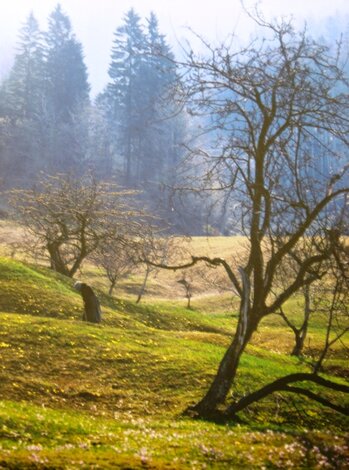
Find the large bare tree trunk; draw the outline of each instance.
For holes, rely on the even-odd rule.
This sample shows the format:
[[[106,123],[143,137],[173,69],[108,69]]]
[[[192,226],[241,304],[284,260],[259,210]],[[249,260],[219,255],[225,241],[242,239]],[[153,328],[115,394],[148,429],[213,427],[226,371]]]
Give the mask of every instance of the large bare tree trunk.
[[[51,269],[57,272],[66,276],[71,277],[69,270],[63,260],[59,251],[60,245],[56,243],[48,243],[47,245],[47,249],[49,253],[50,259],[50,265]]]
[[[141,287],[140,291],[137,298],[136,303],[138,303],[140,302],[142,297],[144,294],[146,287],[148,279],[150,273],[150,269],[148,264],[146,270],[146,271],[142,286]]]
[[[244,328],[242,319],[240,318],[237,330],[234,339],[225,354],[220,364],[216,375],[208,391],[201,401],[189,409],[202,417],[209,417],[215,413],[218,405],[224,403],[225,400],[233,383],[240,360],[241,356],[245,349],[253,332],[252,330],[247,330],[243,335],[243,330]]]
[[[244,351],[252,335],[256,328],[258,323],[253,320],[255,316],[250,307],[250,297],[251,293],[250,280],[243,269],[239,268],[243,287],[241,293],[241,298],[239,319],[234,338],[231,344],[227,350],[220,364],[216,375],[208,391],[202,400],[190,409],[196,412],[199,416],[208,417],[214,413],[218,405],[224,402],[233,383],[240,360],[241,355]]]
[[[240,360],[241,356],[245,349],[251,337],[257,326],[258,322],[251,320],[256,317],[250,308],[250,283],[244,271],[240,267],[240,271],[243,283],[243,293],[241,301],[239,319],[234,338],[231,344],[225,354],[220,364],[216,375],[208,391],[202,400],[190,409],[202,417],[209,417],[214,414],[218,405],[224,403],[226,398],[233,383]]]

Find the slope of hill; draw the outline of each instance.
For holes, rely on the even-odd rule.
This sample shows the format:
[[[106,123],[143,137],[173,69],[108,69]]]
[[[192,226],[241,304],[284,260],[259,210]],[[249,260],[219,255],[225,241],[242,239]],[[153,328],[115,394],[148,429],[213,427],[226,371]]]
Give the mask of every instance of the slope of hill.
[[[225,425],[194,421],[180,414],[186,407],[200,398],[209,384],[228,343],[235,319],[229,314],[187,310],[173,303],[159,302],[142,306],[101,295],[105,321],[100,325],[92,325],[81,322],[81,299],[71,286],[71,281],[42,268],[38,269],[12,260],[0,259],[0,468],[52,469],[99,468],[199,469],[204,468],[344,468],[349,456],[347,434],[348,420],[318,405],[280,394],[260,403],[241,416],[242,422]],[[297,359],[273,350],[260,339],[252,345],[242,359],[239,384],[234,391],[234,396],[240,396],[281,375],[306,369]],[[280,340],[281,325],[277,323],[267,323],[265,328],[269,335],[274,331]],[[335,400],[344,404],[347,398],[338,395]],[[344,363],[345,357],[336,357],[337,361]]]

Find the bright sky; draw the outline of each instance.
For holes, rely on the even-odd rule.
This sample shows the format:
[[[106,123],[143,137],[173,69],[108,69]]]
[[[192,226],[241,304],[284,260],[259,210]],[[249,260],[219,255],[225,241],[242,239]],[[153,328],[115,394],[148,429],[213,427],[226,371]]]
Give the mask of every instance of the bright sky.
[[[225,38],[228,34],[234,31],[243,36],[252,30],[242,10],[240,0],[60,0],[63,9],[69,16],[78,39],[83,44],[90,77],[94,92],[100,91],[106,83],[110,52],[114,30],[121,24],[124,13],[133,7],[140,16],[145,17],[149,16],[150,11],[154,11],[158,16],[161,32],[165,34],[176,51],[177,43],[190,35],[185,27],[189,26],[196,32],[206,38],[211,42]],[[0,0],[0,78],[2,69],[8,68],[13,56],[18,30],[32,9],[43,30],[46,26],[46,19],[57,3],[57,0]],[[268,19],[280,15],[293,16],[297,22],[310,17],[318,23],[326,17],[339,14],[342,19],[349,14],[349,0],[261,0],[258,7]],[[245,7],[253,7],[257,0],[244,0]]]

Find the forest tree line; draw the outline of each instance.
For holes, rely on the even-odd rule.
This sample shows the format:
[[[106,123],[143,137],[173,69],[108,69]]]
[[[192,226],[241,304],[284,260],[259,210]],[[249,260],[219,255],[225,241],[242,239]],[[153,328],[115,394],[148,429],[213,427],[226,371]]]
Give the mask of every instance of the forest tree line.
[[[42,173],[49,174],[66,173],[80,175],[92,170],[99,179],[115,181],[124,188],[137,188],[141,192],[140,200],[175,225],[178,214],[183,212],[182,207],[176,210],[173,197],[169,203],[167,187],[174,186],[178,177],[178,165],[183,157],[188,121],[187,116],[174,95],[180,87],[180,80],[173,54],[165,36],[160,32],[157,17],[153,12],[144,22],[132,8],[125,15],[121,24],[115,30],[108,73],[109,80],[104,89],[95,99],[91,100],[88,73],[84,60],[83,47],[74,34],[70,19],[58,4],[49,16],[47,30],[43,32],[32,12],[19,31],[17,49],[13,67],[0,86],[0,149],[1,189],[30,186],[40,179]],[[194,231],[201,230],[202,223],[188,217]]]
[[[46,31],[42,31],[32,12],[19,30],[17,50],[13,66],[8,76],[0,85],[0,189],[31,186],[42,179],[42,174],[51,175],[62,173],[80,176],[92,171],[97,178],[115,182],[124,188],[138,189],[140,203],[167,223],[173,232],[191,234],[229,234],[242,232],[244,203],[239,198],[239,181],[232,181],[229,165],[224,165],[223,173],[211,173],[209,182],[204,176],[211,159],[219,161],[219,146],[228,141],[227,152],[235,146],[242,134],[238,124],[225,119],[223,114],[217,125],[212,117],[215,112],[214,108],[208,113],[195,109],[195,103],[190,103],[190,79],[200,63],[190,64],[190,50],[187,57],[189,74],[178,64],[154,13],[144,20],[132,9],[127,12],[114,33],[108,73],[109,79],[102,92],[92,99],[82,46],[75,35],[69,18],[58,4],[49,16]],[[303,139],[304,156],[302,174],[323,184],[329,174],[336,173],[346,157],[343,148],[324,152],[322,142],[329,139],[329,133],[320,129],[316,137]],[[230,113],[229,103],[239,98],[229,85],[222,93],[218,92],[216,105],[226,102]],[[244,105],[248,113],[254,111],[246,100]],[[179,186],[190,191],[173,192]],[[207,190],[207,183],[212,187],[220,191]],[[347,39],[343,50],[348,51]],[[194,138],[201,133],[201,139]]]

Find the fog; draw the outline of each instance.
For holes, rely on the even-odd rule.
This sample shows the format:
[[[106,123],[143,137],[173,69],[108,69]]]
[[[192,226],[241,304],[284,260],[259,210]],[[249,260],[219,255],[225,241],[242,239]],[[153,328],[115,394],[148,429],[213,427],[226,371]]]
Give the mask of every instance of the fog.
[[[193,36],[189,33],[189,28],[212,42],[221,41],[232,32],[236,32],[239,37],[244,38],[250,34],[253,26],[244,12],[240,0],[219,0],[204,2],[192,0],[60,0],[61,5],[70,18],[78,40],[83,44],[93,95],[102,90],[107,80],[107,72],[114,29],[122,23],[123,16],[132,6],[142,18],[148,17],[151,10],[155,12],[159,20],[161,32],[165,34],[174,51],[178,54],[182,44],[189,40],[195,43]],[[298,25],[302,25],[306,21],[326,34],[326,19],[332,17],[336,27],[340,30],[346,27],[349,11],[349,2],[345,0],[295,0],[291,2],[284,0],[264,0],[259,3],[259,10],[268,18],[283,16],[292,16]],[[0,78],[6,75],[12,64],[19,29],[31,10],[39,21],[41,28],[45,30],[47,17],[57,3],[57,0],[0,0],[1,9],[0,48]],[[247,9],[254,9],[255,0],[247,0],[243,3]]]

